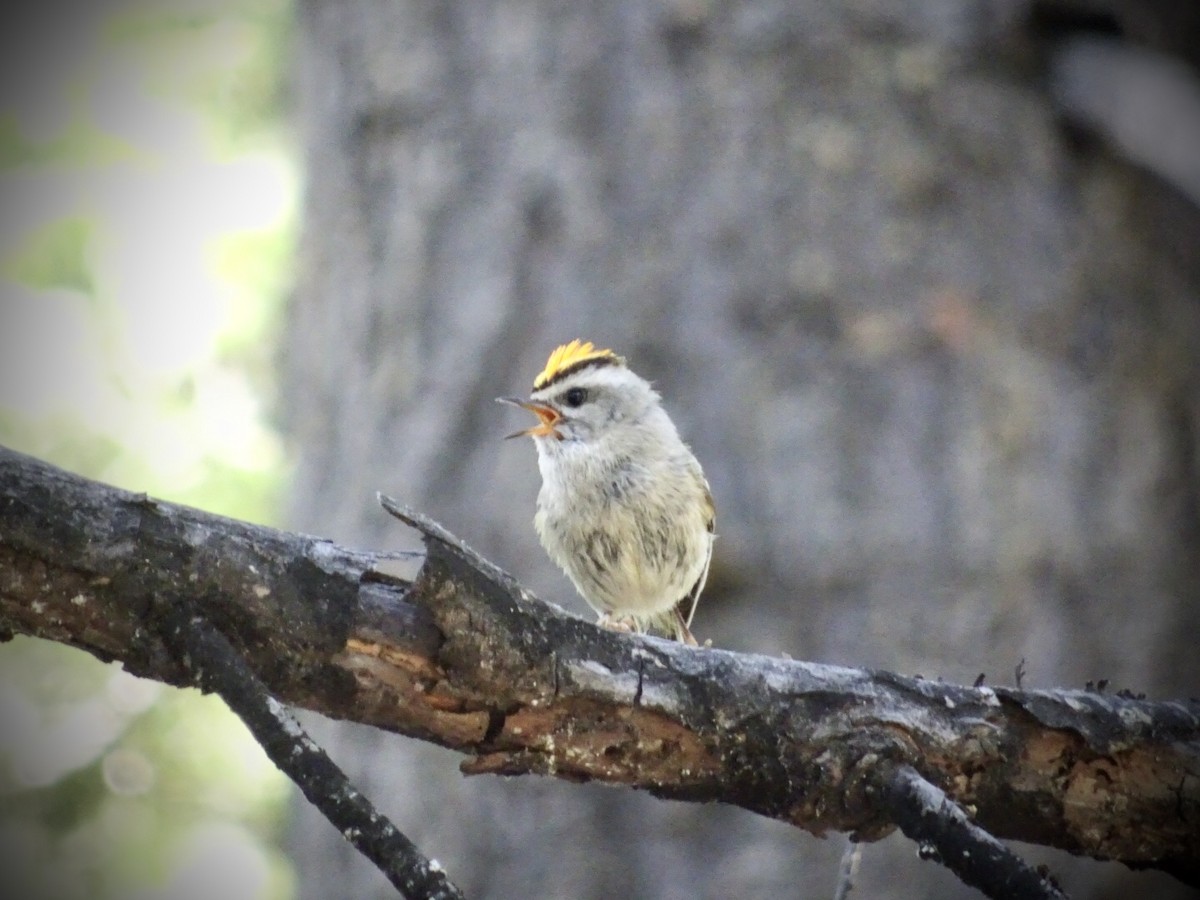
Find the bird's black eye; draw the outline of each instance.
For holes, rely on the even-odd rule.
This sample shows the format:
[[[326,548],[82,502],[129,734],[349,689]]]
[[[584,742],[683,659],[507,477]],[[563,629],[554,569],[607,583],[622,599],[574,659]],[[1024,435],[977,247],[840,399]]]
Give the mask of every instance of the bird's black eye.
[[[568,406],[575,408],[579,407],[586,401],[588,394],[587,390],[581,387],[571,387],[565,394],[565,401]]]

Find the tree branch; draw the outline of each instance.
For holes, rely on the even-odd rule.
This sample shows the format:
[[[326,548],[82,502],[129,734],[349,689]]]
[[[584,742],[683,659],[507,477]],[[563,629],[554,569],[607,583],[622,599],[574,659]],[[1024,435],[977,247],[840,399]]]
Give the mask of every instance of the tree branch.
[[[466,773],[543,774],[640,786],[661,797],[734,803],[811,831],[845,830],[864,842],[884,836],[898,825],[890,775],[907,767],[948,796],[990,834],[1170,872],[1190,884],[1200,884],[1200,702],[1158,702],[1079,691],[1038,691],[949,685],[912,677],[706,649],[602,630],[536,599],[433,523],[388,504],[423,532],[425,554],[351,551],[321,539],[250,525],[92,483],[21,455],[0,449],[0,621],[8,630],[72,644],[143,676],[185,685],[192,680],[152,628],[151,596],[180,597],[224,636],[273,693],[286,702],[438,743],[464,752]]]
[[[308,737],[299,723],[266,689],[225,637],[192,611],[188,602],[172,596],[154,597],[153,609],[159,634],[178,660],[182,660],[201,689],[218,694],[247,726],[272,761],[299,786],[304,794],[358,851],[373,863],[405,897],[411,900],[462,900],[463,895],[436,862],[429,859],[361,794],[319,746]]]
[[[908,765],[894,766],[885,780],[884,799],[895,821],[907,836],[918,843],[922,857],[936,859],[948,867],[966,883],[985,891],[992,897],[1016,900],[1064,900],[1065,896],[1049,878],[1037,872],[996,839],[971,821],[965,811]]]

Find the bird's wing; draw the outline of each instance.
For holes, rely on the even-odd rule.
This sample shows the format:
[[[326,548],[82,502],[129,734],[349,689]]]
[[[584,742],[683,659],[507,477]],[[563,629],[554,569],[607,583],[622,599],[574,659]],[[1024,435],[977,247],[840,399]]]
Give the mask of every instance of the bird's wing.
[[[677,608],[685,625],[689,630],[697,607],[699,598],[705,586],[710,566],[712,555],[713,539],[710,537],[707,548],[707,552],[702,570],[695,584],[680,602]],[[715,531],[715,506],[708,483],[704,482],[704,505],[706,520],[706,527],[710,536],[714,535]]]

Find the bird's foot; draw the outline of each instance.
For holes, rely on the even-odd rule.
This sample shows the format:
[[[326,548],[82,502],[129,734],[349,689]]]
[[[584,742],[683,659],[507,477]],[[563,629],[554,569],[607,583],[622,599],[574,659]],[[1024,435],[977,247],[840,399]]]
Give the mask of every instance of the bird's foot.
[[[631,618],[615,618],[609,614],[601,614],[598,619],[597,624],[601,627],[611,630],[630,633],[635,632],[634,624]]]

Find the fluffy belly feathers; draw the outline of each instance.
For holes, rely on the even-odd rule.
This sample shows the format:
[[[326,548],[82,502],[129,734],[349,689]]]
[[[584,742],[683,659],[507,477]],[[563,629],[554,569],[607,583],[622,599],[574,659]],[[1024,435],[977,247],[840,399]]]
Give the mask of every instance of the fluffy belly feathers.
[[[534,524],[543,546],[593,608],[603,614],[642,616],[670,610],[688,594],[704,572],[712,537],[701,514],[698,499],[687,496],[689,482],[682,480],[665,488],[660,481],[655,491],[638,490],[635,485],[622,484],[619,497],[591,496],[587,500],[540,495]],[[571,511],[576,502],[587,502],[594,512],[588,521]]]

